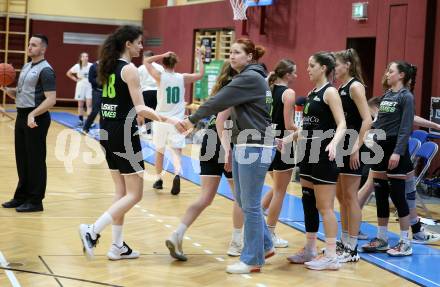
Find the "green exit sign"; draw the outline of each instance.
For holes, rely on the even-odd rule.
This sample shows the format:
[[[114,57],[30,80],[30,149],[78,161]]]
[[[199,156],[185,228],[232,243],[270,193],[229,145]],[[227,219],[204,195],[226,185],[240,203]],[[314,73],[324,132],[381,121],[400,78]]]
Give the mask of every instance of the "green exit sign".
[[[368,6],[368,2],[358,2],[352,4],[352,19],[357,20],[366,20],[368,17],[367,11]]]

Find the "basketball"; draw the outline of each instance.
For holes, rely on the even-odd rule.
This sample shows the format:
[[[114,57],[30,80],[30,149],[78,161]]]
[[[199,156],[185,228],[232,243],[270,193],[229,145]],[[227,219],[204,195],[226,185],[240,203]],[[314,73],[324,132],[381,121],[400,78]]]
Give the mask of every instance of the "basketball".
[[[6,86],[12,84],[15,80],[16,74],[15,70],[13,66],[9,64],[1,63],[0,66],[0,86]]]

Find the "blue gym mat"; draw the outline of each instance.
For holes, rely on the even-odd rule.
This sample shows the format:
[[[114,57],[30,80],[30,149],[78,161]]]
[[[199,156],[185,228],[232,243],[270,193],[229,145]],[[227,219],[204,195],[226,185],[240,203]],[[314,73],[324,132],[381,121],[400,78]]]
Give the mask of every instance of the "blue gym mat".
[[[413,244],[413,255],[411,256],[398,258],[389,256],[385,253],[377,253],[373,254],[363,253],[359,253],[362,259],[379,267],[393,273],[421,286],[436,286],[440,287],[440,250],[434,248],[426,245]],[[301,232],[305,232],[302,203],[300,198],[286,193],[279,219],[283,223]],[[200,186],[200,178],[199,173],[200,169],[198,160],[186,156],[182,156],[182,177]],[[76,129],[78,118],[74,114],[63,112],[51,112],[51,119],[69,128]],[[150,142],[142,141],[143,154],[146,162],[154,165],[154,147]],[[232,194],[224,176],[218,189],[218,193],[226,198],[233,199]],[[362,223],[362,230],[372,238],[376,235],[378,229],[374,225],[367,223]],[[171,156],[168,151],[165,155],[164,167],[167,171],[172,172]],[[399,237],[397,234],[389,232],[390,245],[394,245],[398,241]],[[324,231],[321,223],[318,235],[319,239],[324,240]],[[91,130],[90,135],[98,140],[98,134],[96,130]],[[270,190],[270,186],[264,186],[263,194]],[[360,241],[360,245],[367,241]],[[339,221],[339,213],[336,213],[338,219]]]

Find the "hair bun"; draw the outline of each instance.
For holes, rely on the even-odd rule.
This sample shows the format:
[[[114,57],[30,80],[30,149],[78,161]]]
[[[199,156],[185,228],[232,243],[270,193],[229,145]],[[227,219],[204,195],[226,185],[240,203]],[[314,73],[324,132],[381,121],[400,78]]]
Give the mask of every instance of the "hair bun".
[[[255,47],[255,51],[254,60],[257,61],[264,56],[264,55],[266,51],[266,50],[263,46],[257,45]]]

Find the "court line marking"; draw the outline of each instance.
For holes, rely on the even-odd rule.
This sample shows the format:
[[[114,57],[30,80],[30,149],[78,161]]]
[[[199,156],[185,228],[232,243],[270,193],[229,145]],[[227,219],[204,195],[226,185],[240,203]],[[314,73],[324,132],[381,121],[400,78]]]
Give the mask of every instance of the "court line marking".
[[[116,287],[122,287],[124,286],[111,284],[95,281],[78,278],[65,276],[40,272],[22,269],[3,267],[1,265],[0,269],[2,269],[6,271],[13,271],[26,273],[39,275],[44,276],[59,278],[71,280],[75,281],[79,281],[98,285]],[[16,285],[19,286],[21,285]]]
[[[385,264],[389,265],[402,271],[416,277],[433,284],[436,286],[440,286],[440,284],[439,284],[424,277],[418,275],[408,270],[404,269],[400,267],[375,256],[370,254],[367,254],[367,256],[369,256]],[[415,283],[414,281],[413,283]]]
[[[45,266],[50,273],[53,274],[54,274],[51,269],[41,256],[39,255],[38,257]],[[57,283],[58,283],[60,287],[63,287],[62,283],[60,282],[58,278],[54,278]]]
[[[8,270],[8,264],[9,264],[1,251],[0,252],[0,268],[4,270],[7,276],[13,287],[21,287],[21,286],[12,270]]]

